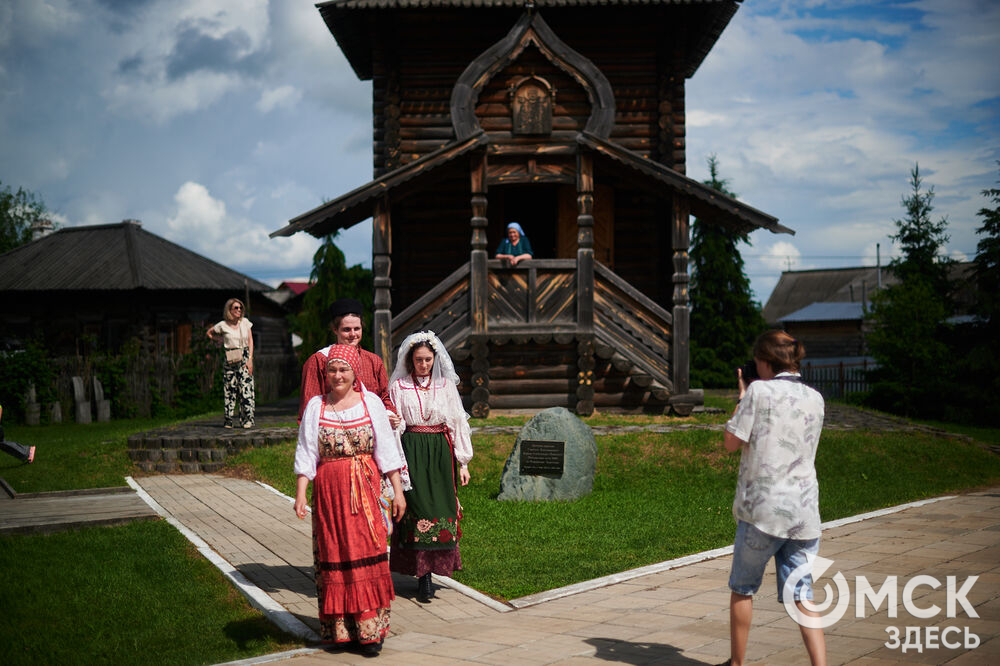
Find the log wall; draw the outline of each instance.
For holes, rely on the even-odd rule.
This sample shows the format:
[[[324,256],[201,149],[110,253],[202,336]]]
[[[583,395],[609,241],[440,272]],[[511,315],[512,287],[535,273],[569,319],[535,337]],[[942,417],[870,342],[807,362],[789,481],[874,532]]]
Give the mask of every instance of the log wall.
[[[452,88],[468,64],[508,33],[521,11],[456,12],[422,9],[415,11],[395,11],[378,19],[379,42],[373,50],[373,144],[375,177],[437,150],[454,138],[450,108]],[[541,13],[551,29],[569,46],[593,62],[609,80],[616,100],[615,122],[609,140],[683,173],[685,169],[684,79],[682,57],[686,27],[683,7],[630,7],[626,16],[600,9],[545,10]],[[590,111],[586,88],[529,44],[520,57],[486,83],[477,101],[476,116],[491,140],[488,167],[492,186],[507,182],[573,184],[572,164],[576,134],[585,127]],[[470,246],[470,194],[467,178],[433,184],[433,190],[396,203],[392,212],[392,311],[397,314],[468,259]],[[652,197],[628,189],[627,182],[614,183],[612,263],[616,272],[666,308],[671,305],[669,216]],[[552,134],[544,139],[512,135],[510,85],[529,74],[543,78],[555,88]],[[500,194],[487,192],[487,215],[490,220],[489,255],[504,232],[497,214]],[[533,146],[539,154],[529,157],[515,151]],[[598,176],[595,181],[599,187],[608,184]]]
[[[386,16],[378,28],[384,39],[375,47],[373,73],[374,155],[375,177],[433,151],[453,138],[450,114],[450,97],[454,84],[469,63],[506,34],[518,18],[518,10],[460,14],[460,27],[456,27],[456,13],[423,9],[414,12],[400,11]],[[610,81],[616,102],[616,117],[610,140],[683,173],[685,169],[684,77],[679,63],[684,31],[683,13],[675,7],[630,8],[627,20],[609,20],[609,12],[576,8],[571,11],[546,10],[542,15],[559,38],[593,62]],[[556,88],[552,139],[570,141],[585,124],[590,110],[583,87],[531,46],[508,69],[497,74],[483,89],[476,111],[482,127],[502,143],[510,140],[510,99],[506,88],[513,79],[533,73],[547,80]]]

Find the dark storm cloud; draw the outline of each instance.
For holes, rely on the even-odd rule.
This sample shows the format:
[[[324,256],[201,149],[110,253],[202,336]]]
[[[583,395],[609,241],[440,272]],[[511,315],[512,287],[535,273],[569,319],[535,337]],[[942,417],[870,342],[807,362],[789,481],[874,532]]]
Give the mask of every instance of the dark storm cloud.
[[[140,55],[136,55],[125,59],[119,62],[118,69],[118,73],[126,75],[138,72],[141,68],[144,61]]]
[[[96,0],[98,6],[102,7],[109,13],[107,27],[113,34],[121,34],[126,33],[136,17],[147,7],[154,4],[157,0]]]
[[[133,15],[148,5],[152,4],[157,0],[97,0],[98,4],[117,14],[129,16]]]
[[[174,48],[167,61],[166,73],[169,80],[175,80],[197,71],[231,72],[236,71],[246,74],[257,74],[261,69],[266,55],[257,51],[242,56],[253,43],[250,37],[244,30],[232,30],[217,38],[207,34],[193,26],[187,26],[180,31]]]

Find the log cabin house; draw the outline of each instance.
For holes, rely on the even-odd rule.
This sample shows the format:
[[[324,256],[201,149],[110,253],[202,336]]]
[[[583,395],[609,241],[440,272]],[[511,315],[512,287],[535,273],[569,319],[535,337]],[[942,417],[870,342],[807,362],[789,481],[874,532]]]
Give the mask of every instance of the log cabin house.
[[[600,409],[690,412],[701,396],[689,386],[688,216],[743,232],[760,228],[789,233],[776,219],[685,176],[685,86],[738,8],[735,0],[336,0],[318,4],[320,14],[360,80],[372,80],[374,180],[295,218],[271,236],[308,232],[318,238],[373,217],[374,335],[376,350],[391,368],[394,348],[411,331],[430,328],[442,338],[458,365],[466,407],[477,417],[492,409],[565,406],[584,416]],[[491,257],[509,221],[520,221],[535,250],[534,258],[510,269]]]
[[[117,353],[130,338],[137,338],[148,355],[169,356],[190,352],[192,336],[205,336],[205,327],[221,319],[223,304],[232,296],[248,302],[256,350],[261,354],[293,357],[285,310],[267,296],[273,288],[145,230],[137,219],[119,223],[62,228],[0,256],[0,342],[17,347],[38,336],[53,355],[85,355],[92,352]]]

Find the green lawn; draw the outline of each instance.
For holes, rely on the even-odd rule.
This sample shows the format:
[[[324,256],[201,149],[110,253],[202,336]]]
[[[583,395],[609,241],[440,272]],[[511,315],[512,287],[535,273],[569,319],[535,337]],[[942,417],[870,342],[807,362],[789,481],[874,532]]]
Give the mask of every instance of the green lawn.
[[[638,433],[597,437],[599,459],[593,494],[576,502],[516,503],[496,501],[502,468],[516,435],[474,435],[473,482],[459,493],[465,509],[462,570],[457,580],[496,597],[509,599],[731,543],[734,526],[730,510],[739,457],[724,452],[718,431],[689,430],[673,433]],[[0,633],[0,663],[116,662],[207,663],[243,658],[297,646],[294,639],[280,635],[168,524],[157,522],[39,536],[0,537],[0,599],[16,599]],[[820,477],[822,518],[830,520],[922,498],[978,487],[1000,485],[1000,458],[977,443],[919,433],[890,434],[829,430],[824,433],[817,462]],[[19,492],[124,485],[123,475],[134,472],[124,452],[129,433],[165,425],[164,420],[8,428],[8,437],[40,447],[33,466],[0,458],[0,472]],[[228,460],[229,470],[261,479],[290,495],[295,491],[292,464],[294,441],[246,452]],[[727,412],[690,418],[597,415],[586,420],[592,425],[620,424],[723,422],[733,402],[721,397],[716,405]],[[510,416],[474,421],[475,425],[519,425],[528,417]],[[984,442],[997,442],[997,430],[965,431]]]
[[[48,535],[0,536],[0,596],[3,600],[3,621],[0,625],[0,664],[206,664],[241,659],[302,646],[298,640],[282,633],[247,603],[240,593],[167,522],[155,521],[110,528],[90,528]]]
[[[282,635],[260,612],[252,608],[239,592],[168,523],[156,521],[116,527],[100,527],[53,534],[0,536],[0,585],[4,622],[0,624],[0,664],[117,663],[194,664],[236,660],[302,646],[296,638]],[[125,486],[124,477],[135,472],[125,452],[127,435],[175,422],[167,419],[138,419],[81,425],[71,424],[5,428],[7,438],[37,447],[35,462],[27,465],[7,455],[0,456],[0,474],[18,493],[85,488]]]
[[[732,543],[734,525],[730,510],[738,467],[738,454],[727,454],[721,446],[721,432],[691,430],[673,433],[640,433],[597,437],[599,459],[593,494],[574,502],[530,503],[497,502],[502,467],[515,441],[515,435],[473,436],[476,454],[470,466],[474,481],[459,493],[465,512],[462,548],[464,570],[455,576],[458,580],[490,595],[509,599]],[[969,488],[1000,484],[1000,457],[964,440],[922,434],[827,430],[823,435],[817,460],[823,521]],[[292,471],[293,441],[279,446],[245,452],[230,462],[289,495],[295,493]]]
[[[124,477],[135,472],[126,453],[127,436],[181,421],[161,418],[123,420],[86,424],[67,423],[42,426],[11,426],[5,428],[7,439],[37,447],[35,461],[29,465],[7,455],[0,455],[0,474],[18,493],[125,486]],[[206,415],[185,420],[196,420]]]

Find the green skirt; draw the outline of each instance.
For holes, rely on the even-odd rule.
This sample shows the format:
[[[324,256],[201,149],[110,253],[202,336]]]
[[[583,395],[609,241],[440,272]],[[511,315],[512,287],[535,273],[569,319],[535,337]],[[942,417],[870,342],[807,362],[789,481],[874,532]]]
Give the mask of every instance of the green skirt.
[[[404,549],[427,550],[455,549],[461,536],[459,523],[461,515],[456,492],[458,469],[448,438],[442,433],[422,433],[404,432],[402,436],[403,448],[413,489],[405,492],[407,506],[405,514],[394,531],[394,544]]]

